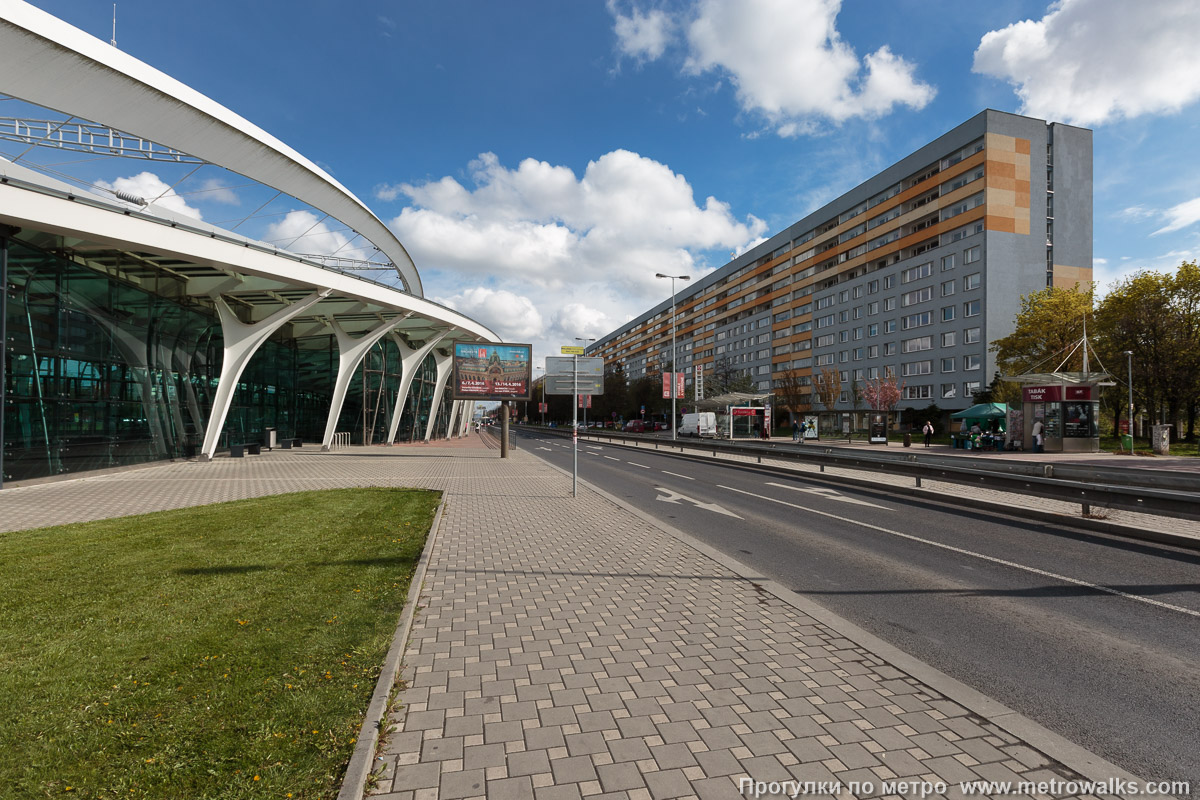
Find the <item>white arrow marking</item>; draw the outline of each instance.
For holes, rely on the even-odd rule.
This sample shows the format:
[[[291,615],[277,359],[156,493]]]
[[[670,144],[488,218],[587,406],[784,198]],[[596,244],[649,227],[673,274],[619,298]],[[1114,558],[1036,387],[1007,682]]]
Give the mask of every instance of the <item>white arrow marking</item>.
[[[660,501],[678,504],[682,500],[689,502],[697,507],[739,519],[744,519],[738,515],[723,508],[719,505],[714,503],[704,503],[662,487],[655,487],[656,491],[661,492],[666,494],[666,496],[659,495],[656,499]]]
[[[775,487],[804,492],[821,496],[831,500],[876,508],[887,508],[885,507],[862,500],[845,496],[830,488],[819,487],[801,487],[776,483],[767,483],[766,485]]]

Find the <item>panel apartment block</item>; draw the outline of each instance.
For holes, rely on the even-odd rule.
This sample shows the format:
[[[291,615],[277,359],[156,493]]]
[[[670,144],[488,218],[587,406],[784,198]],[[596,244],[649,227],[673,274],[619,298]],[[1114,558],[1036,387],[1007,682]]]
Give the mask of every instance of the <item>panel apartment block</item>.
[[[710,373],[717,364],[750,377],[758,391],[768,391],[792,369],[804,381],[827,367],[839,371],[844,392],[834,411],[852,411],[854,387],[890,372],[904,385],[900,408],[921,408],[935,402],[945,410],[971,406],[973,392],[989,384],[997,368],[988,344],[1012,332],[1021,297],[1049,286],[1086,285],[1092,274],[1092,131],[992,110],[984,111],[700,280],[684,286],[676,296],[678,369],[687,370],[690,386],[697,363]],[[587,348],[610,365],[621,364],[629,380],[667,370],[671,356],[671,306],[669,298]]]

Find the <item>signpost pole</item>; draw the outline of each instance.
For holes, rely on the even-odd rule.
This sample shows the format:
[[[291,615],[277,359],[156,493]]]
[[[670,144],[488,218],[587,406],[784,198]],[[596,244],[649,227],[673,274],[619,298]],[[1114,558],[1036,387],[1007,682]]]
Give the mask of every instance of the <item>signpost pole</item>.
[[[577,489],[578,461],[578,429],[576,424],[578,419],[578,408],[577,403],[572,403],[573,416],[572,423],[573,459],[572,490],[572,497],[576,497]],[[578,398],[579,387],[578,384],[578,355],[573,355],[573,397]]]
[[[509,401],[505,400],[501,402],[501,458],[508,458],[508,448],[510,423],[509,414],[510,416]]]

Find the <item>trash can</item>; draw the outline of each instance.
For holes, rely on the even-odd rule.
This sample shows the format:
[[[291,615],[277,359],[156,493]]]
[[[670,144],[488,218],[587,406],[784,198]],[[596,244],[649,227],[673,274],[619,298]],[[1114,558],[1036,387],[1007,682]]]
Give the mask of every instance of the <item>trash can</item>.
[[[904,434],[903,443],[903,447],[911,447],[912,443],[912,436],[910,432]]]
[[[246,446],[249,455],[260,455],[262,446],[258,443],[251,443]]]
[[[232,444],[230,447],[230,458],[243,458],[245,455],[245,446],[241,444]]]
[[[1123,450],[1132,452],[1133,448],[1133,437],[1129,434],[1121,434],[1121,446]]]

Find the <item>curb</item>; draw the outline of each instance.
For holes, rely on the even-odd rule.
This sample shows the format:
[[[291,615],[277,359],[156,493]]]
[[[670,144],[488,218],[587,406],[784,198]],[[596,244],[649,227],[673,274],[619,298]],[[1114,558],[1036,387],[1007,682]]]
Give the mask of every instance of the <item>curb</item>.
[[[386,717],[392,688],[399,674],[403,657],[410,635],[417,605],[432,552],[440,531],[440,525],[447,496],[444,491],[442,501],[437,507],[428,537],[410,582],[407,600],[385,659],[361,727],[357,743],[346,769],[337,800],[362,800],[374,761],[379,741],[379,723]]]
[[[947,698],[1022,740],[1026,744],[1089,780],[1099,782],[1115,778],[1143,785],[1140,778],[1063,737],[928,664],[908,654],[822,606],[758,574],[739,561],[695,539],[688,534],[661,521],[586,481],[578,480],[580,485],[714,561],[858,645]],[[567,475],[571,473],[541,459],[548,467]]]

